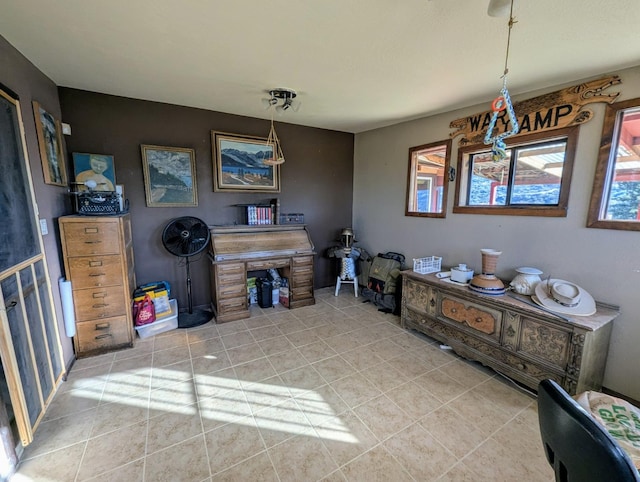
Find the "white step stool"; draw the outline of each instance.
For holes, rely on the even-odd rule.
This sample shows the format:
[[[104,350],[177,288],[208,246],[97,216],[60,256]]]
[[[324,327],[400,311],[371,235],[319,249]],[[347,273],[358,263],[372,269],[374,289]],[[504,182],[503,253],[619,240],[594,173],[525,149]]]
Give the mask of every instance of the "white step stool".
[[[335,291],[335,296],[338,296],[340,288],[343,283],[349,284],[353,284],[354,288],[354,292],[356,299],[358,296],[358,276],[356,276],[352,279],[348,279],[342,280],[340,276],[337,276],[337,279]]]

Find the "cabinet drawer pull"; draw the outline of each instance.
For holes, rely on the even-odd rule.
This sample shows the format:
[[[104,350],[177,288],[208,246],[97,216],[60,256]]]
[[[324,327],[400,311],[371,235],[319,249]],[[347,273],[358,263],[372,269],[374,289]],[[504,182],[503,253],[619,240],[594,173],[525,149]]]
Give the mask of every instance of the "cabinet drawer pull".
[[[95,304],[91,306],[94,308],[103,308],[108,306],[108,304],[104,303],[98,303],[100,304]]]
[[[105,333],[94,337],[95,340],[98,340],[111,337],[113,336],[110,334]]]
[[[93,273],[89,274],[90,277],[94,277],[105,276],[105,273]]]
[[[95,325],[95,329],[98,330],[108,330],[110,327],[110,323],[100,323]]]
[[[90,267],[96,267],[104,265],[102,261],[90,261],[89,264]]]
[[[102,240],[94,240],[92,241],[86,241],[83,243],[88,244],[97,244],[102,243]]]
[[[96,227],[85,227],[84,230],[85,233],[90,234],[94,234],[98,233],[98,228]]]
[[[92,296],[94,299],[105,298],[106,298],[107,294],[106,292],[95,292],[97,293],[93,293]]]

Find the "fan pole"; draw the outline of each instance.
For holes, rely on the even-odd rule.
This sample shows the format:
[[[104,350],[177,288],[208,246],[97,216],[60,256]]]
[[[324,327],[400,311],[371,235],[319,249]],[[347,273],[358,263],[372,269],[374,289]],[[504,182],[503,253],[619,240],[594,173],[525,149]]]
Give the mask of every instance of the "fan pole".
[[[188,307],[188,313],[191,314],[193,313],[192,290],[191,284],[190,267],[189,258],[187,255],[186,260],[187,282]]]

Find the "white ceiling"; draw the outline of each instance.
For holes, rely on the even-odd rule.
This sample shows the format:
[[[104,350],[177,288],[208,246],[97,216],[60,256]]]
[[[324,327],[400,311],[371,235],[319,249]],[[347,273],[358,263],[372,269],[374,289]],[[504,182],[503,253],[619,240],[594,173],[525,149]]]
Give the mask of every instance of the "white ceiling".
[[[302,109],[275,118],[279,121],[356,133],[494,99],[502,86],[508,19],[489,17],[486,13],[488,0],[22,0],[3,0],[0,12],[0,34],[60,86],[195,107],[267,119],[271,115],[260,102],[270,88],[285,87],[297,90]],[[638,32],[640,0],[517,0],[511,43],[508,84],[511,95],[594,76],[640,64]]]

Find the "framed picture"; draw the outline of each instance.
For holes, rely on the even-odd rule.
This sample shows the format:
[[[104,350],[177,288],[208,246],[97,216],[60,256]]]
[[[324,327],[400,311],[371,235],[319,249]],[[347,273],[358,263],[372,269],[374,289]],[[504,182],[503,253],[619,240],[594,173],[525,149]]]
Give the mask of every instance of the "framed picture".
[[[115,191],[115,187],[116,183],[113,156],[100,154],[78,153],[72,153],[73,158],[75,181],[78,191],[84,191],[88,190],[99,191]]]
[[[156,146],[152,145],[141,145],[143,167],[146,197],[146,206],[151,207],[166,207],[197,206],[197,191],[195,157],[195,149]]]
[[[33,101],[34,115],[40,154],[42,164],[45,183],[60,186],[67,186],[67,172],[64,157],[61,128],[60,121],[55,119],[52,115],[45,111],[38,102]]]
[[[266,165],[263,160],[273,158],[273,146],[267,144],[267,139],[212,131],[212,138],[214,182],[214,191],[272,192],[280,192],[280,165]]]

